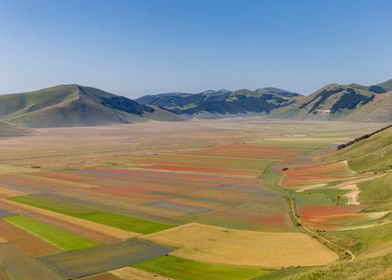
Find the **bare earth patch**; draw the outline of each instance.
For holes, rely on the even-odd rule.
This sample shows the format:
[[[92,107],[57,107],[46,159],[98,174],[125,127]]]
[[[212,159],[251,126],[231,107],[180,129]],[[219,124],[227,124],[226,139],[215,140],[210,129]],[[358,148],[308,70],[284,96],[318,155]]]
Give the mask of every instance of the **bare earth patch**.
[[[266,232],[261,232],[229,229],[225,228],[194,223],[188,224],[142,237],[142,238],[159,243],[179,247],[179,249],[171,253],[172,255],[183,258],[204,262],[248,266],[271,268],[278,268],[292,266],[314,266],[330,264],[337,260],[338,256],[323,245],[307,235],[302,233]]]
[[[353,184],[340,188],[344,190],[349,190],[349,191],[345,196],[347,199],[347,204],[350,205],[360,205],[359,197],[360,191],[357,186],[356,184]]]

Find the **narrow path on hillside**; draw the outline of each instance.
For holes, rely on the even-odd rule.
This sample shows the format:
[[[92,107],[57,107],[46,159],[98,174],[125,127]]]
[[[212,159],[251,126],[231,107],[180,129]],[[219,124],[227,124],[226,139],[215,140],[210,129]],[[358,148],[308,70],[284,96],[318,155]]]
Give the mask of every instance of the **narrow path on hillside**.
[[[348,256],[350,256],[350,261],[352,261],[355,259],[355,255],[349,250],[338,245],[332,242],[326,238],[315,231],[306,226],[306,224],[302,222],[297,213],[296,205],[295,203],[295,199],[291,198],[287,198],[289,207],[290,215],[290,216],[293,220],[297,226],[301,226],[302,229],[309,235],[314,238],[315,238],[320,241],[321,240],[323,244],[327,243],[329,248],[333,247],[339,250],[339,251],[343,251]]]
[[[287,200],[288,204],[289,211],[289,215],[292,220],[293,224],[298,228],[300,228],[303,232],[316,239],[332,250],[338,254],[340,258],[344,257],[349,259],[349,261],[355,261],[355,256],[351,251],[336,244],[326,238],[320,234],[316,231],[308,227],[300,218],[297,212],[296,203],[295,198],[293,198],[290,192],[279,185],[279,180],[281,176],[275,178],[272,175],[270,180],[266,177],[270,176],[271,169],[273,165],[280,162],[276,162],[270,164],[265,170],[263,174],[259,176],[258,181],[260,186],[265,188],[278,194],[283,198]]]

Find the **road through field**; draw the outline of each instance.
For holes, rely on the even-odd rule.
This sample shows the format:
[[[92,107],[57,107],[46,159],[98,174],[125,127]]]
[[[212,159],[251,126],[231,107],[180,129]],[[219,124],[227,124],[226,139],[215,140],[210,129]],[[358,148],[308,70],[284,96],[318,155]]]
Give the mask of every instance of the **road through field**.
[[[340,256],[342,256],[341,252],[344,252],[345,257],[349,257],[349,261],[354,261],[355,255],[351,251],[336,244],[332,242],[326,238],[315,231],[309,228],[300,218],[297,212],[296,203],[295,198],[292,197],[289,191],[281,187],[278,182],[281,180],[277,179],[274,183],[268,183],[265,179],[270,171],[272,166],[277,163],[271,163],[266,169],[263,174],[259,178],[259,184],[272,191],[279,194],[283,198],[287,199],[289,211],[289,214],[292,220],[294,225],[301,228],[305,233],[319,241],[334,251]]]
[[[332,242],[309,228],[302,222],[297,213],[297,210],[295,204],[295,199],[291,198],[286,199],[288,200],[290,215],[298,226],[301,226],[303,230],[311,236],[320,241],[321,239],[322,243],[326,243],[330,246],[327,247],[333,247],[338,249],[339,250],[343,251],[350,256],[350,261],[354,261],[355,257],[355,256],[351,251],[340,246]]]

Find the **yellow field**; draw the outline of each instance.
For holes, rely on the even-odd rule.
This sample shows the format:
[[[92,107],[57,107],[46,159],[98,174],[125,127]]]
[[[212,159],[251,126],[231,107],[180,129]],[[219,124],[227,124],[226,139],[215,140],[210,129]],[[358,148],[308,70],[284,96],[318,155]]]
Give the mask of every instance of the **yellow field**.
[[[264,232],[259,232],[240,230],[236,230],[194,223],[190,223],[182,226],[144,236],[143,238],[159,243],[179,247],[179,249],[170,254],[179,257],[204,262],[270,268],[277,268],[293,266],[311,266],[326,265],[335,262],[339,257],[323,245],[307,235],[302,233]]]

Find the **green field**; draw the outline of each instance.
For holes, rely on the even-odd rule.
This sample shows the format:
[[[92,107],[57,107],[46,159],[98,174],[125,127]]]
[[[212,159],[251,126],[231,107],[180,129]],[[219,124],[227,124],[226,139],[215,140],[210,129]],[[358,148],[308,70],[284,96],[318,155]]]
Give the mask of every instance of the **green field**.
[[[9,198],[10,200],[32,206],[67,215],[106,225],[132,232],[144,233],[145,234],[163,230],[172,227],[172,225],[164,224],[134,217],[127,216],[120,214],[103,211],[68,202],[58,201],[34,195],[28,195],[26,196]]]
[[[236,280],[249,279],[272,272],[268,270],[253,268],[246,268],[223,265],[211,264],[203,263],[179,258],[171,256],[164,256],[157,258],[133,265],[133,266],[147,271],[182,280],[199,280],[206,279],[204,280],[215,279]]]
[[[79,236],[75,234],[53,226],[39,222],[28,217],[24,216],[10,216],[3,219],[9,222],[55,245],[61,249],[69,251],[72,250],[80,250],[93,247],[99,246],[101,244],[89,240]]]

